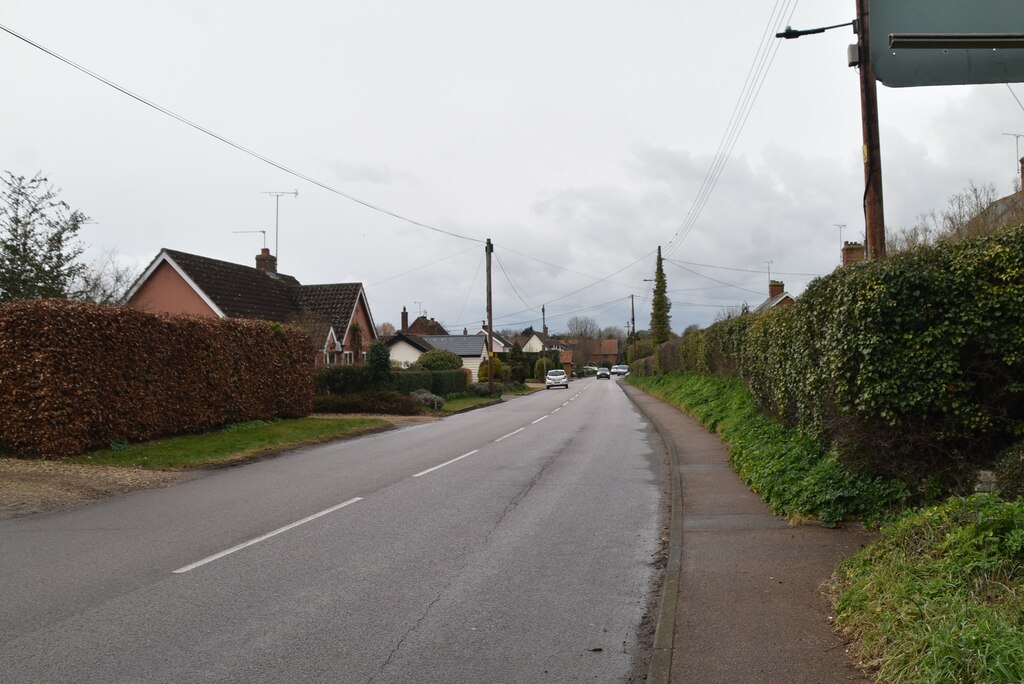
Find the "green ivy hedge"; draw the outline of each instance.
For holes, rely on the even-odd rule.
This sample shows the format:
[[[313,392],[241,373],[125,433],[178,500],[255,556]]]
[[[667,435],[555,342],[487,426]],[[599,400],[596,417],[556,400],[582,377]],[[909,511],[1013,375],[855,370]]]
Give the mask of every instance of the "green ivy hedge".
[[[833,441],[847,460],[875,471],[915,479],[931,475],[949,485],[966,484],[973,466],[990,461],[997,451],[1024,433],[1024,230],[1023,226],[997,235],[898,254],[886,260],[855,264],[815,280],[792,305],[721,321],[704,330],[688,332],[679,345],[680,365],[686,370],[741,375],[761,404],[787,424],[811,430]]]

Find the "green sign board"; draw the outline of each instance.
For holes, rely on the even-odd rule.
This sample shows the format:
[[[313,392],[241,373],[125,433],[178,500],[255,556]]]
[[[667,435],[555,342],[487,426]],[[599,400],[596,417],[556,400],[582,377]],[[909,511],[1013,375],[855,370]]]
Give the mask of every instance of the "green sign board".
[[[1024,47],[959,48],[955,45],[994,44],[1004,46],[1017,44],[1013,36],[1024,37],[1024,0],[870,0],[869,23],[872,65],[876,79],[885,86],[896,87],[1024,82]],[[890,37],[895,38],[896,47],[890,47]],[[1002,36],[1004,40],[991,40],[996,36]]]

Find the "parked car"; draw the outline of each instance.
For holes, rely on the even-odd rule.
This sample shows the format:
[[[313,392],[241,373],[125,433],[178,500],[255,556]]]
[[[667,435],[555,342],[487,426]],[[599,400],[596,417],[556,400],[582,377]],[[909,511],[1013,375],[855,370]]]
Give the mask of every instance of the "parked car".
[[[554,369],[547,372],[546,379],[545,378],[546,389],[550,389],[553,387],[563,387],[568,389],[569,385],[569,378],[565,371],[560,369]]]
[[[628,374],[629,370],[628,365],[614,365],[611,369],[611,373],[617,375],[623,376]]]
[[[597,371],[596,375],[598,379],[610,379],[611,374],[609,369],[604,367],[600,367]]]

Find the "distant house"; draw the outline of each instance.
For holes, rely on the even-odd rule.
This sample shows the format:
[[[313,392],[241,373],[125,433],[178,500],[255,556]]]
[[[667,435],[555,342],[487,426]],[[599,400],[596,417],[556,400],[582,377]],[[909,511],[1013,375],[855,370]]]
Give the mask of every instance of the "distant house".
[[[486,338],[479,335],[415,335],[402,332],[398,332],[384,340],[390,351],[390,358],[406,368],[417,362],[422,354],[433,349],[443,349],[454,353],[462,359],[462,367],[470,371],[474,382],[478,376],[479,366],[487,359]]]
[[[596,349],[591,353],[591,364],[599,366],[610,366],[618,364],[620,361],[619,339],[615,338],[595,340]]]
[[[493,332],[493,344],[492,351],[497,352],[511,352],[514,343],[497,332]],[[477,335],[487,337],[488,333],[486,325],[484,325],[482,330],[477,333]]]
[[[785,287],[783,281],[769,280],[769,293],[768,298],[753,310],[755,313],[772,308],[791,304],[794,300],[792,296],[785,292]]]
[[[401,325],[400,332],[416,335],[447,335],[450,333],[438,322],[432,318],[428,319],[425,315],[419,315],[410,326],[408,318],[408,312],[404,306],[401,315]]]
[[[540,333],[534,332],[521,346],[523,351],[532,353],[555,350],[560,351],[565,351],[569,349],[568,344],[562,341],[552,337],[545,333]]]
[[[315,364],[362,364],[370,343],[378,337],[362,283],[341,283],[303,286],[294,277],[276,272],[276,259],[266,247],[256,258],[256,267],[251,267],[163,248],[129,290],[124,299],[124,305],[144,311],[217,317],[259,319],[296,325],[308,331],[316,343]]]

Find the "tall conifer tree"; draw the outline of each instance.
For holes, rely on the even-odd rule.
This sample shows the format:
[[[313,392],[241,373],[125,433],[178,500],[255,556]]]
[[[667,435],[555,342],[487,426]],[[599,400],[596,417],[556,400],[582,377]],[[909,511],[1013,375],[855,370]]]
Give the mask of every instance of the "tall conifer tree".
[[[656,345],[666,342],[671,336],[669,311],[672,303],[667,299],[667,285],[663,265],[660,245],[657,250],[656,272],[655,272],[650,329],[652,340]]]

